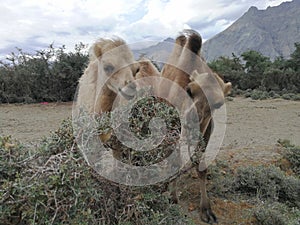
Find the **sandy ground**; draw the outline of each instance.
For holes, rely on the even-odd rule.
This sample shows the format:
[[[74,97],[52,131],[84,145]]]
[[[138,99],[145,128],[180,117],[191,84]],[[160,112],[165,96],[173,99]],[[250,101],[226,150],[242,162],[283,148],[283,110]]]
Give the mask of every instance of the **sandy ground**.
[[[18,139],[22,142],[30,143],[32,142],[36,143],[45,136],[49,135],[50,131],[55,131],[59,126],[63,119],[71,117],[72,107],[72,103],[51,103],[47,104],[20,104],[0,105],[0,135],[10,135],[14,138]]]
[[[230,145],[233,147],[247,146],[266,145],[274,144],[279,139],[288,139],[295,144],[300,145],[300,102],[283,100],[281,99],[257,101],[243,98],[235,98],[234,101],[227,102],[227,114],[228,116],[226,133],[223,144],[226,146]]]
[[[223,147],[230,148],[234,148],[275,145],[278,139],[288,139],[295,144],[300,145],[300,102],[290,101],[279,99],[271,100],[255,101],[250,99],[240,98],[234,98],[233,101],[227,101],[226,105],[227,113],[227,119],[225,136],[223,142]],[[72,103],[49,103],[51,104],[8,105],[0,105],[0,135],[11,135],[15,138],[23,142],[36,142],[44,136],[48,135],[50,131],[56,130],[63,119],[71,117],[72,107]]]

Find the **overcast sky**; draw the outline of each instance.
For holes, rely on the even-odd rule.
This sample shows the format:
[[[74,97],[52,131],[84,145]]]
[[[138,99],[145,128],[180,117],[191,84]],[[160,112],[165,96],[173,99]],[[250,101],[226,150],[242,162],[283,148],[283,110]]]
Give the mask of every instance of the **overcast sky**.
[[[276,6],[285,1],[291,0],[164,0],[160,1],[156,0],[132,0],[128,1],[124,0],[0,0],[0,55],[4,55],[14,51],[14,47],[19,47],[27,51],[35,51],[47,46],[52,43],[56,46],[66,45],[68,49],[74,49],[75,44],[81,42],[89,44],[100,37],[109,37],[115,35],[125,39],[127,43],[133,43],[147,40],[154,41],[159,41],[169,37],[175,37],[179,31],[185,28],[191,28],[197,30],[202,36],[205,41],[225,29],[248,10],[250,6],[255,6],[259,9],[265,9],[269,6]]]

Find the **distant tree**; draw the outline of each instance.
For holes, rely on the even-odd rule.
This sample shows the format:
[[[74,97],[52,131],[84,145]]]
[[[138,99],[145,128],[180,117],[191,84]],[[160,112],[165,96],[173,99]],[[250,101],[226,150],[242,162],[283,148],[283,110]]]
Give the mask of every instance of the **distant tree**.
[[[271,66],[271,62],[269,58],[264,56],[260,53],[256,51],[252,50],[250,50],[245,52],[241,55],[243,60],[245,61],[244,69],[246,74],[245,75],[241,81],[241,85],[242,89],[254,89],[258,88],[262,86],[263,75],[266,70]]]
[[[262,85],[265,89],[267,91],[273,91],[278,92],[282,90],[282,89],[286,87],[284,80],[285,80],[285,76],[284,71],[276,68],[271,68],[264,72],[264,77],[262,81]]]
[[[87,54],[83,50],[87,47],[81,43],[75,46],[75,52],[71,52],[67,53],[65,51],[65,46],[61,47],[56,53],[57,59],[53,62],[52,66],[52,70],[56,77],[53,89],[52,87],[53,94],[57,100],[62,101],[69,101],[73,100],[73,99],[80,76],[83,74],[83,70],[87,63],[88,59]]]
[[[248,89],[259,89],[265,91],[272,91],[279,94],[292,93],[300,93],[300,43],[295,43],[295,51],[293,52],[288,60],[282,57],[277,57],[272,63],[269,58],[256,51],[250,50],[241,54],[241,59],[232,53],[232,58],[226,57],[220,57],[216,60],[209,63],[208,65],[216,72],[224,76],[225,80],[232,82],[235,89],[247,90]]]
[[[241,62],[240,58],[233,54],[232,53],[232,58],[222,56],[215,60],[207,64],[214,70],[214,71],[223,76],[225,81],[230,81],[233,85],[233,87],[238,88],[240,88],[240,81],[242,77],[244,74],[244,70],[243,65]]]
[[[55,49],[52,44],[47,48],[32,54],[25,53],[22,49],[17,49],[17,53],[13,53],[7,58],[7,62],[0,62],[0,103],[29,102],[54,101],[72,101],[77,85],[78,79],[79,79],[88,60],[87,54],[85,51],[86,46],[81,43],[75,46],[75,52],[66,52],[65,46]]]
[[[300,91],[300,43],[295,43],[295,51],[290,55],[290,59],[287,60],[282,57],[279,57],[275,59],[270,68],[265,71],[263,80],[263,84],[266,88],[267,91],[272,90],[278,92],[282,94],[287,93],[299,93]]]
[[[300,70],[300,42],[294,44],[295,46],[295,50],[291,55],[290,54],[291,58],[292,59],[288,60],[288,66],[295,70],[295,71],[299,72]]]
[[[276,58],[275,59],[273,62],[271,67],[275,69],[283,70],[287,68],[287,60],[282,56],[280,56]]]

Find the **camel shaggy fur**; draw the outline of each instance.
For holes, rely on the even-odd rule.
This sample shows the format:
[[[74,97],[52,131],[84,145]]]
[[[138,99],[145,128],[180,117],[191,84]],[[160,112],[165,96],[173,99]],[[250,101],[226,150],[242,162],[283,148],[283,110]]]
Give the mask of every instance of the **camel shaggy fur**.
[[[127,99],[133,98],[135,94],[136,88],[133,82],[134,80],[149,76],[160,76],[160,73],[150,60],[143,58],[135,62],[132,52],[122,39],[116,38],[118,39],[100,39],[93,44],[90,50],[89,57],[89,63],[82,76],[79,81],[79,88],[77,100],[77,105],[85,109],[90,114],[94,114],[99,115],[104,112],[108,112],[112,110],[113,103],[117,95],[120,94]]]
[[[201,36],[196,32],[192,30],[186,30],[176,38],[175,46],[167,64],[163,67],[162,74],[163,77],[175,82],[187,91],[187,92],[193,100],[193,107],[196,107],[199,119],[199,128],[207,145],[213,128],[212,114],[214,110],[221,107],[224,103],[225,96],[228,95],[231,89],[231,82],[225,83],[221,77],[210,69],[200,54],[202,42]],[[200,215],[202,220],[210,223],[217,222],[217,219],[211,208],[211,204],[206,192],[206,176],[207,170],[200,170],[199,165],[197,170],[200,180],[201,195],[200,210]],[[177,94],[172,89],[172,87],[166,90],[163,86],[160,90],[169,92],[169,97],[171,98]],[[178,200],[176,190],[173,186],[173,199],[176,203]]]
[[[131,51],[123,40],[118,38],[116,39],[100,39],[93,44],[90,50],[90,56],[89,63],[87,67],[79,81],[79,88],[77,100],[77,105],[84,108],[89,114],[102,114],[100,113],[111,111],[112,105],[118,93],[122,93],[124,97],[130,98],[134,96],[135,92],[135,86],[129,84],[133,81],[138,70],[138,65],[133,56]]]
[[[94,43],[90,49],[89,56],[89,63],[82,76],[79,81],[79,87],[76,105],[77,109],[82,109],[90,115],[100,116],[103,112],[110,112],[115,103],[119,101],[119,103],[131,99],[135,96],[137,88],[134,80],[150,76],[156,76],[160,75],[159,71],[156,68],[148,59],[141,59],[139,62],[135,61],[132,52],[122,39],[117,38],[115,39],[100,39]],[[100,134],[100,139],[104,144],[111,138],[112,132],[110,131],[106,133]],[[118,149],[112,149],[113,155],[116,159],[120,159],[121,154]]]

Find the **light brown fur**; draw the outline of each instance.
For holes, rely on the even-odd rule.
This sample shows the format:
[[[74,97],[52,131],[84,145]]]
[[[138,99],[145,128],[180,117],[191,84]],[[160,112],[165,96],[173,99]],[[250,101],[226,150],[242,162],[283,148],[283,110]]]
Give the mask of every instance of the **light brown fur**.
[[[197,110],[199,119],[199,128],[207,144],[208,141],[213,128],[212,114],[214,110],[220,107],[224,104],[224,99],[231,89],[231,83],[224,83],[220,76],[212,71],[208,66],[200,54],[202,42],[201,36],[193,30],[185,30],[181,35],[177,37],[175,46],[167,64],[163,67],[162,74],[163,77],[175,82],[187,91],[193,100],[193,107],[195,106]],[[201,219],[209,223],[217,221],[216,217],[212,211],[210,201],[207,195],[206,188],[206,171],[198,171],[200,182],[201,192],[200,213]],[[178,201],[176,190],[173,186],[172,194],[174,202]],[[169,98],[176,96],[171,87],[166,91],[169,91]],[[160,89],[164,90],[167,88],[161,87]]]
[[[122,39],[117,38],[115,39],[100,39],[94,43],[90,49],[89,58],[89,63],[82,76],[79,81],[79,88],[76,105],[77,105],[77,109],[82,108],[90,115],[94,115],[98,116],[105,112],[110,112],[119,93],[124,100],[124,96],[132,99],[136,93],[136,87],[133,80],[149,76],[155,76],[159,75],[159,72],[149,60],[143,59],[138,62],[135,61],[131,51]],[[101,141],[105,143],[111,138],[111,131],[100,135]],[[113,149],[113,154],[115,158],[120,158],[120,153],[117,149]]]
[[[79,88],[77,101],[77,105],[82,107],[90,114],[99,114],[110,111],[115,98],[121,89],[125,93],[132,94],[130,88],[127,84],[133,81],[138,68],[138,65],[134,59],[132,53],[124,41],[120,39],[100,39],[94,43],[90,50],[90,60],[87,67],[79,81]]]
[[[138,61],[139,65],[139,69],[137,74],[136,75],[136,79],[138,79],[146,77],[157,76],[161,76],[160,72],[158,70],[153,64],[151,61],[145,58],[143,58]]]

